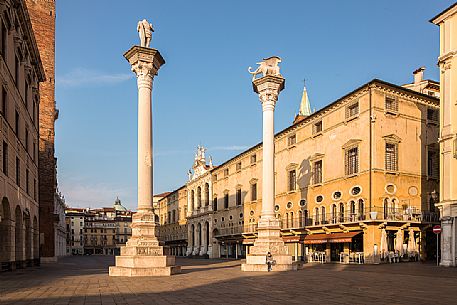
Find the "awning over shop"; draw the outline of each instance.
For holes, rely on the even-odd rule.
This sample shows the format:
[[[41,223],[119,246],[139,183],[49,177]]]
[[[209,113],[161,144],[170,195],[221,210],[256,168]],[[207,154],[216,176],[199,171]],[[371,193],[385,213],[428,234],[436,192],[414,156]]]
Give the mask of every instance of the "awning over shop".
[[[348,232],[346,233],[339,233],[321,234],[317,234],[307,235],[304,240],[304,244],[313,244],[334,243],[339,243],[352,242],[352,238],[357,235],[361,233],[362,232]]]

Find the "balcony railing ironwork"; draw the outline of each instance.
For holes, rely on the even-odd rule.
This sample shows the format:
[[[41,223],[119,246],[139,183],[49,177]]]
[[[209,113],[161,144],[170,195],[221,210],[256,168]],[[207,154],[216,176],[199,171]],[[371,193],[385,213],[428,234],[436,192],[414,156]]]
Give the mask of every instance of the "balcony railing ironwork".
[[[366,221],[407,221],[421,223],[430,223],[439,222],[439,217],[438,213],[427,211],[422,211],[416,208],[408,208],[404,209],[400,208],[385,208],[373,207],[370,212],[369,210],[341,213],[329,213],[314,215],[308,218],[302,217],[298,217],[290,218],[284,217],[280,220],[282,229],[286,229],[301,228],[309,226],[316,226],[334,224],[354,223]]]

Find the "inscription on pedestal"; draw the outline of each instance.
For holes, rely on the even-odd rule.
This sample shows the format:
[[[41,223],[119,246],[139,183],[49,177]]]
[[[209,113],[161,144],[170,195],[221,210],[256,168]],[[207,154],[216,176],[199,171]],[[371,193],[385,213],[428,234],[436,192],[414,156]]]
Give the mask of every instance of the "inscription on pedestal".
[[[137,247],[136,249],[136,253],[137,255],[152,256],[162,256],[163,254],[161,249],[146,247]]]

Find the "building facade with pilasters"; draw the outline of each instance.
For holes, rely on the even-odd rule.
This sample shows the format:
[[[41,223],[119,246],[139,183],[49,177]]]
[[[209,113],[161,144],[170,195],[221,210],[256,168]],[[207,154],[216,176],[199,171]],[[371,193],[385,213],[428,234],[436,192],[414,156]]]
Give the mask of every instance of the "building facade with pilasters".
[[[441,265],[446,266],[457,266],[457,86],[457,3],[456,3],[432,19],[431,22],[439,26],[440,30],[440,54],[438,60],[438,64],[441,71],[440,76],[440,80],[442,88],[440,98],[440,105],[441,109],[440,124],[441,128],[439,137],[441,165],[440,178],[441,183],[439,192],[440,200],[437,206],[440,211],[442,231],[441,236]]]
[[[425,94],[379,80],[372,80],[317,112],[303,116],[289,127],[275,135],[275,215],[280,219],[282,237],[295,260],[312,261],[316,260],[352,262],[377,262],[392,255],[401,256],[405,259],[433,258],[435,246],[431,226],[438,221],[433,196],[439,187],[439,150],[437,144],[439,125],[439,103],[435,95],[439,89],[436,82],[430,87],[434,92]],[[211,168],[201,159],[202,151],[198,149],[192,173],[186,186],[188,194],[188,255],[202,255],[211,247],[211,251],[206,253],[210,257],[243,258],[255,240],[262,203],[262,142],[216,167]]]
[[[160,224],[159,229],[159,235],[160,239],[167,247],[167,254],[178,256],[187,256],[187,252],[188,232],[186,214],[187,216],[187,191],[185,185],[177,190],[167,193],[163,198],[159,200],[158,205],[155,209],[156,214],[158,218],[156,221]]]
[[[39,226],[38,183],[39,99],[39,85],[44,79],[44,72],[27,8],[24,0],[12,1],[0,1],[0,75],[1,79],[0,92],[1,107],[0,112],[0,130],[1,154],[2,160],[0,176],[0,197],[2,201],[0,205],[0,269],[10,270],[39,264]]]

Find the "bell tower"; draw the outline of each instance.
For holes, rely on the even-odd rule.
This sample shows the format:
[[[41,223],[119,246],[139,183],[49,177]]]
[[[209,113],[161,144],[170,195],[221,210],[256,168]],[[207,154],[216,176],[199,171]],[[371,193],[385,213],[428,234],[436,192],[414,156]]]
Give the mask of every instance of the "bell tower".
[[[39,217],[40,243],[40,254],[42,262],[51,262],[57,260],[55,253],[55,240],[54,225],[57,220],[54,214],[54,198],[56,191],[57,184],[55,151],[54,147],[55,137],[55,121],[58,116],[55,100],[55,0],[25,0],[43,66],[44,67],[46,80],[40,84],[39,121]]]

